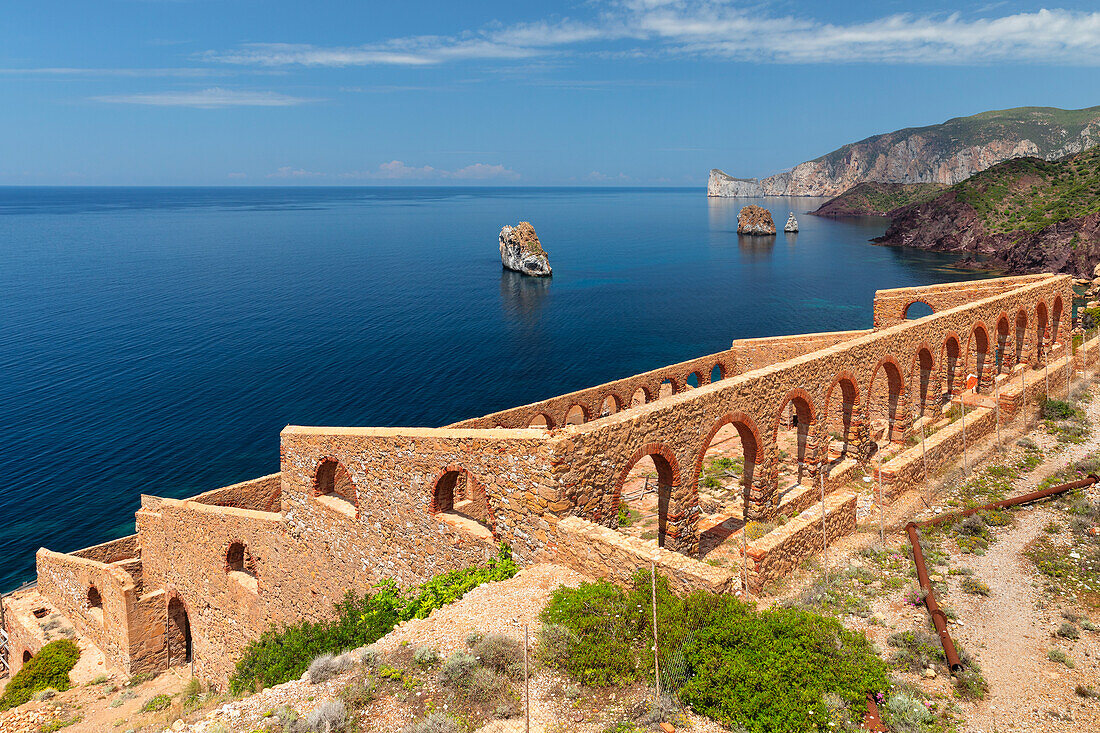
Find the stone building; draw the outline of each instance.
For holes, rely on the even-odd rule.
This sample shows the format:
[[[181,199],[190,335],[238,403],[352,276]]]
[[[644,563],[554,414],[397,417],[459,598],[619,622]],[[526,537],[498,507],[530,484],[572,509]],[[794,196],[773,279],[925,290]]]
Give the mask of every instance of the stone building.
[[[831,538],[855,527],[855,496],[845,490],[872,440],[883,449],[882,474],[888,496],[908,489],[958,455],[959,437],[951,424],[934,433],[915,455],[911,435],[939,423],[945,406],[967,399],[967,429],[976,436],[1011,418],[1026,398],[1062,381],[1073,362],[1061,344],[1068,338],[1072,280],[1063,275],[1037,275],[877,291],[872,329],[734,341],[730,349],[547,400],[438,428],[356,428],[287,426],[280,435],[281,472],[180,500],[141,495],[134,535],[69,554],[38,550],[38,587],[7,601],[6,623],[14,669],[43,645],[39,616],[60,613],[120,671],[129,675],[189,663],[201,677],[224,682],[245,645],[273,623],[324,618],[348,588],[360,592],[384,577],[409,586],[441,572],[484,562],[506,541],[521,564],[550,559],[619,581],[654,559],[677,587],[728,590],[746,581],[754,589],[822,548],[822,522]],[[734,524],[784,515],[789,520],[746,545],[740,570],[716,568],[697,559],[730,517],[700,506],[700,477],[709,445],[722,428],[735,431],[740,451]],[[653,462],[655,537],[639,539],[618,531],[625,482],[642,459]],[[780,487],[783,461],[797,463],[796,476]],[[933,313],[911,321],[906,315],[917,301]],[[788,450],[779,448],[779,435],[790,434]]]

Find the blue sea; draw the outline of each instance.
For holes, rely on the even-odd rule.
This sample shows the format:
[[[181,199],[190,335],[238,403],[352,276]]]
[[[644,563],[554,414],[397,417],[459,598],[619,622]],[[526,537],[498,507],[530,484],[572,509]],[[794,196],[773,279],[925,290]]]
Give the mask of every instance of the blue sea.
[[[886,226],[885,220],[835,221],[806,215],[822,202],[812,199],[760,199],[780,226],[793,210],[802,232],[770,238],[739,238],[735,218],[746,200],[708,200],[703,189],[358,188],[0,188],[0,590],[34,578],[34,551],[41,546],[66,552],[132,532],[140,492],[178,498],[275,471],[279,468],[279,432],[286,424],[369,426],[437,426],[585,387],[725,348],[736,338],[869,327],[875,289],[974,278],[980,274],[955,268],[951,256],[870,245]],[[497,239],[501,226],[531,220],[552,260],[553,279],[531,279],[501,270]]]

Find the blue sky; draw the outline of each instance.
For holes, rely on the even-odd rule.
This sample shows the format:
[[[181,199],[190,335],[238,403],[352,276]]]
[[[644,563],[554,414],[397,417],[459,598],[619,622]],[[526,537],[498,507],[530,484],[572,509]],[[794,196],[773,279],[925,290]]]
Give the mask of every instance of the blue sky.
[[[662,0],[582,0],[535,3],[438,0],[281,2],[273,0],[3,0],[0,17],[0,185],[703,185],[712,166],[740,176],[766,175],[872,134],[992,109],[1031,105],[1078,108],[1100,104],[1100,14],[1094,2],[960,4],[943,2],[758,2]]]

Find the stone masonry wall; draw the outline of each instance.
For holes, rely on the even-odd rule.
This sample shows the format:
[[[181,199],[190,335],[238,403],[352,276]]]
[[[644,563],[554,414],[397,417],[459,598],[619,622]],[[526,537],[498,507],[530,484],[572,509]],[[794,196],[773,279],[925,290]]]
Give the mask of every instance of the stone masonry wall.
[[[881,290],[876,292],[873,305],[873,322],[876,329],[889,327],[905,321],[905,313],[909,305],[915,302],[922,302],[931,307],[936,313],[988,297],[1005,293],[1022,286],[1040,282],[1050,276],[1043,274],[979,280],[963,283],[950,283]]]
[[[206,492],[192,498],[195,502],[217,506],[223,506],[267,512],[279,512],[281,496],[281,474],[277,473]]]
[[[596,578],[605,579],[624,587],[631,587],[634,573],[639,570],[650,570],[654,562],[658,574],[667,578],[673,592],[683,594],[698,590],[718,593],[729,592],[737,581],[729,572],[657,546],[656,542],[628,536],[576,517],[570,517],[559,521],[557,528],[557,543],[547,559],[569,566],[580,573]]]
[[[757,593],[768,581],[788,574],[808,557],[821,553],[824,542],[821,505],[815,504],[792,520],[749,544],[747,550],[750,565],[748,572],[750,589]],[[825,523],[830,545],[856,529],[856,495],[844,492],[825,497]]]

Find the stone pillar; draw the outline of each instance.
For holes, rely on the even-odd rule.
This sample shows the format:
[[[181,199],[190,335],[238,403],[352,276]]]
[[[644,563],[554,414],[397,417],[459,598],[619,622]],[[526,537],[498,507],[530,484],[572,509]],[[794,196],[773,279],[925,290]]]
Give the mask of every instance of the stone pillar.
[[[979,375],[978,392],[984,393],[988,394],[993,385],[994,379],[996,375],[996,365],[994,360],[987,354],[983,364],[981,372]]]

